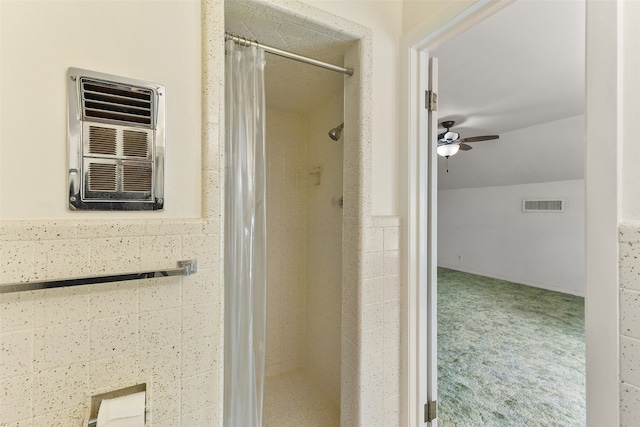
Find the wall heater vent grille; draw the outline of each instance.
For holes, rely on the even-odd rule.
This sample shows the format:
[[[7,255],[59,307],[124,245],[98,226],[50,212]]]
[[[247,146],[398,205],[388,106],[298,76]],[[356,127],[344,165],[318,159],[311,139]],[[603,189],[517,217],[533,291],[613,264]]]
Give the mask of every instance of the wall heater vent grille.
[[[149,156],[150,146],[149,135],[147,132],[141,131],[123,130],[123,156],[146,158]]]
[[[84,117],[113,121],[119,123],[126,122],[135,123],[152,126],[153,94],[150,90],[129,85],[119,84],[113,82],[96,80],[89,78],[81,78],[82,104]]]
[[[152,180],[152,168],[148,165],[124,164],[122,172],[123,174],[123,191],[130,192],[147,192],[151,188]]]
[[[563,212],[564,205],[563,200],[559,199],[555,199],[551,200],[547,199],[537,199],[533,200],[529,199],[524,199],[522,205],[522,212]]]
[[[90,191],[95,192],[104,191],[113,192],[117,191],[116,164],[89,163],[88,168],[88,186]]]
[[[99,127],[97,126],[89,126],[89,151],[95,154],[112,155],[116,155],[116,129]]]
[[[164,177],[165,127],[164,87],[151,83],[74,68],[69,68],[69,201],[71,209],[122,210],[154,210],[163,208]]]

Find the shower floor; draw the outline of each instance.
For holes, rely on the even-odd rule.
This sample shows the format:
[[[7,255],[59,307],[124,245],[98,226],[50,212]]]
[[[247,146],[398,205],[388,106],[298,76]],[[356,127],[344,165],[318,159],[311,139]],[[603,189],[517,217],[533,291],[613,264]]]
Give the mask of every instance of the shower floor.
[[[264,417],[266,427],[338,427],[340,423],[339,407],[304,370],[297,370],[266,378],[265,386]]]

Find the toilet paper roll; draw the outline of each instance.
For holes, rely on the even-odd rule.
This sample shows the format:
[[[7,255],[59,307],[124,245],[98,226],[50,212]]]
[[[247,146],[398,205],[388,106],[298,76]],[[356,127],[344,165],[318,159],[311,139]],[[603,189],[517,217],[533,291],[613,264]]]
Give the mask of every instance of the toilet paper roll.
[[[103,399],[100,404],[97,419],[97,427],[144,427],[144,421],[146,393],[143,391],[112,399]]]

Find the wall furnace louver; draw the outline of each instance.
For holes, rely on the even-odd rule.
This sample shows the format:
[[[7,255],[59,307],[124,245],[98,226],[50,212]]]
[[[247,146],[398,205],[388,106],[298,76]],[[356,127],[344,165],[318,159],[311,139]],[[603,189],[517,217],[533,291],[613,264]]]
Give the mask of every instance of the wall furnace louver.
[[[95,210],[158,210],[163,208],[164,202],[165,103],[165,87],[152,83],[74,68],[68,68],[68,117],[69,205],[72,210],[86,209]]]

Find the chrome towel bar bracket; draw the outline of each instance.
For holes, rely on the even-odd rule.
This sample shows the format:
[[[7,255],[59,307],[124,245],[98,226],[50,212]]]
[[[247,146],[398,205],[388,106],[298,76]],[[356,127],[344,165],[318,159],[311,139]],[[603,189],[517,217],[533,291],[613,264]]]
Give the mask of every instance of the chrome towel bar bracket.
[[[97,284],[123,281],[138,280],[160,277],[179,276],[188,276],[197,272],[197,260],[185,260],[177,262],[177,268],[129,273],[109,275],[55,280],[37,281],[7,284],[0,284],[0,294],[36,290]]]

